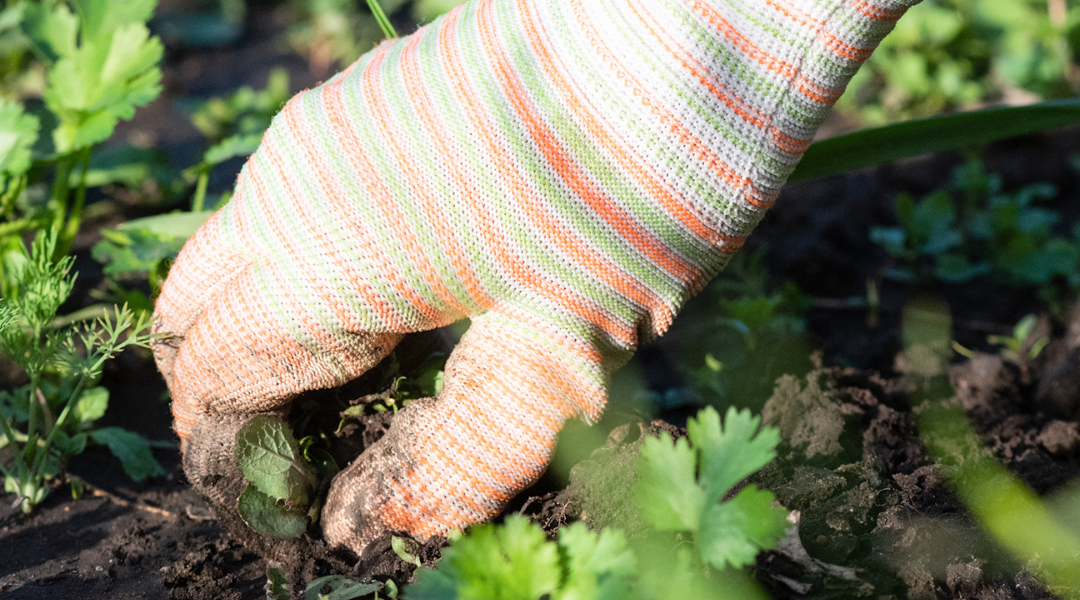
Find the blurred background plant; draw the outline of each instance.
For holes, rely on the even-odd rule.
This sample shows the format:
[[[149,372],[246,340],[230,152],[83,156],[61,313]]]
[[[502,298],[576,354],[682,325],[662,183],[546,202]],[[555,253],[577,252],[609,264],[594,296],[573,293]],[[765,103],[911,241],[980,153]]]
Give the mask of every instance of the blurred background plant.
[[[1060,308],[1073,299],[1080,288],[1080,227],[1075,227],[1065,235],[1059,234],[1060,206],[1055,210],[1051,201],[1059,199],[1055,186],[1043,183],[1032,183],[1010,192],[1003,189],[1001,176],[988,172],[982,160],[973,159],[954,170],[951,184],[917,201],[908,194],[900,194],[894,206],[899,226],[875,227],[870,232],[871,239],[881,245],[895,260],[884,276],[898,281],[926,283],[934,279],[950,283],[965,283],[978,278],[988,278],[1014,286],[1033,290],[1048,306]]]
[[[1077,65],[1080,36],[1080,5],[1063,0],[926,0],[910,10],[853,79],[838,104],[838,110],[864,124],[879,124],[980,106],[986,104],[1025,104],[1044,99],[1074,97],[1080,89],[1080,69]]]

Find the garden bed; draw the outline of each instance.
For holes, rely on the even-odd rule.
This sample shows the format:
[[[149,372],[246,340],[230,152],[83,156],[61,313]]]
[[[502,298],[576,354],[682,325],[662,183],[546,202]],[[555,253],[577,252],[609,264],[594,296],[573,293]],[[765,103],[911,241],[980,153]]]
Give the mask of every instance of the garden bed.
[[[1080,412],[1074,351],[1080,346],[1080,312],[1061,305],[1053,311],[1031,291],[983,276],[964,283],[898,282],[882,276],[894,261],[870,236],[871,227],[894,224],[893,207],[898,192],[920,198],[947,184],[963,158],[952,154],[918,157],[903,163],[788,187],[745,251],[764,249],[771,286],[790,280],[811,300],[806,317],[807,345],[778,363],[805,366],[785,378],[771,366],[740,394],[728,393],[727,402],[760,411],[777,424],[797,421],[814,434],[812,445],[782,443],[779,458],[752,479],[773,492],[798,522],[797,533],[758,557],[755,576],[775,598],[913,597],[1048,598],[1053,596],[984,534],[953,492],[925,448],[912,410],[911,385],[897,369],[903,306],[927,293],[948,301],[957,343],[975,353],[952,364],[949,378],[964,409],[990,453],[1037,492],[1048,496],[1076,482],[1080,471]],[[87,483],[87,494],[74,501],[61,484],[32,515],[12,515],[0,522],[0,540],[8,557],[0,567],[0,597],[16,600],[47,597],[212,599],[263,597],[266,583],[266,562],[223,535],[204,504],[185,482],[177,448],[155,451],[167,474],[134,484],[107,451],[95,445],[72,461],[68,472]],[[675,402],[651,415],[638,403],[615,397],[601,428],[611,434],[603,447],[563,478],[552,472],[507,509],[529,515],[550,533],[577,519],[592,525],[627,524],[601,475],[621,481],[626,494],[633,469],[633,448],[642,431],[678,430],[695,408]],[[256,14],[249,34],[229,52],[178,52],[166,64],[166,86],[175,95],[219,93],[239,82],[261,86],[271,65],[288,62],[295,87],[315,84],[302,63],[265,42],[279,26],[268,15]],[[988,172],[1000,174],[1006,191],[1041,181],[1058,190],[1049,206],[1062,215],[1062,231],[1080,219],[1075,153],[1080,151],[1080,129],[998,142],[982,152]],[[153,440],[175,441],[164,386],[147,353],[130,351],[107,367],[103,383],[111,392],[109,411],[99,424],[123,426]],[[725,345],[697,320],[710,309],[697,300],[664,339],[644,350],[634,365],[655,397],[686,388],[701,348]],[[129,140],[148,140],[169,150],[180,164],[191,164],[198,137],[163,99],[120,130]],[[1034,360],[1005,360],[987,341],[988,334],[1008,335],[1022,316],[1040,314],[1039,330],[1052,340]],[[102,228],[145,209],[132,205],[85,228],[75,244],[81,275],[76,305],[86,303],[103,278],[88,253]],[[382,538],[350,569],[355,577],[390,577],[403,584],[413,571]],[[383,431],[392,413],[375,413],[343,432],[339,451],[356,453]],[[311,578],[346,564],[341,556],[297,557],[295,571]],[[319,396],[331,423],[350,396],[341,391]],[[418,552],[426,566],[438,557],[441,540],[433,540]],[[874,282],[877,302],[852,301],[867,296],[868,282]]]

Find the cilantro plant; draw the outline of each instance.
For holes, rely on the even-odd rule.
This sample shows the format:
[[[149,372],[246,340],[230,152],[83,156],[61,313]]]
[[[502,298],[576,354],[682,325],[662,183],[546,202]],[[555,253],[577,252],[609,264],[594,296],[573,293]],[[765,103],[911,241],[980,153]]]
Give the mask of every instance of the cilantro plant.
[[[1035,206],[1037,201],[1056,197],[1056,190],[1048,184],[1032,184],[1011,193],[1003,192],[1000,177],[986,172],[982,161],[973,161],[956,169],[950,186],[919,201],[902,194],[895,203],[899,227],[874,227],[870,237],[894,257],[896,264],[885,274],[890,278],[907,281],[936,279],[953,283],[963,283],[982,276],[992,276],[1016,285],[1042,287],[1050,293],[1047,287],[1053,280],[1062,281],[1075,290],[1080,284],[1080,228],[1067,237],[1056,234],[1055,227],[1061,216],[1052,210]]]
[[[773,547],[786,527],[786,511],[772,506],[774,495],[749,484],[726,501],[720,502],[737,484],[773,460],[780,433],[772,428],[759,429],[761,417],[753,417],[750,412],[730,408],[722,425],[719,413],[709,406],[687,422],[687,437],[674,441],[666,434],[645,441],[638,465],[639,480],[635,488],[636,498],[647,521],[658,530],[692,534],[701,563],[717,568],[750,565],[759,551]]]
[[[485,525],[473,528],[444,551],[438,569],[419,568],[416,583],[405,588],[405,596],[411,600],[491,599],[508,600],[565,599],[636,598],[634,579],[638,563],[623,534],[615,529],[594,533],[580,523],[560,528],[557,542],[548,541],[542,529],[524,517],[510,516],[501,526]]]
[[[755,596],[735,569],[751,564],[759,551],[774,547],[786,527],[786,510],[773,506],[774,496],[751,485],[732,493],[740,482],[773,459],[779,435],[775,429],[759,429],[760,419],[731,408],[722,424],[717,411],[708,407],[688,422],[688,437],[674,442],[669,435],[645,440],[637,466],[636,501],[654,534],[630,544],[621,531],[609,528],[596,534],[580,523],[560,528],[557,541],[548,541],[540,527],[519,516],[508,517],[502,526],[486,525],[472,528],[469,534],[453,541],[436,569],[419,569],[417,583],[404,589],[406,598],[423,600],[500,598],[504,600],[654,598],[681,597],[708,598]]]
[[[122,461],[126,473],[137,481],[164,473],[150,452],[150,444],[139,435],[117,427],[93,428],[93,422],[104,414],[108,401],[108,390],[96,386],[105,363],[128,346],[148,346],[150,321],[147,316],[136,317],[126,307],[76,326],[58,324],[55,314],[71,293],[75,277],[68,274],[73,260],[69,257],[53,262],[58,235],[38,232],[29,255],[22,255],[7,269],[6,295],[0,306],[0,351],[26,373],[29,383],[13,390],[0,391],[0,424],[13,461],[0,467],[5,479],[5,490],[17,494],[20,508],[28,513],[48,495],[49,482],[60,475],[68,458],[83,451],[88,441],[104,444]]]

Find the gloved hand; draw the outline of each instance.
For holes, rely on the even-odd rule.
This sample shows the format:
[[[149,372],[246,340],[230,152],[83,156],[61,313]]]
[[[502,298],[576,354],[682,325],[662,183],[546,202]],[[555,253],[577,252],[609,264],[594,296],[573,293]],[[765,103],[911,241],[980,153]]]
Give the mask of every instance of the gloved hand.
[[[358,553],[381,532],[401,530],[421,539],[489,518],[544,472],[561,426],[572,417],[595,422],[605,406],[607,379],[640,344],[665,332],[679,307],[722,269],[769,207],[847,81],[913,0],[473,0],[410,36],[382,44],[325,84],[295,96],[278,115],[239,177],[234,197],[185,245],[157,299],[157,330],[178,336],[158,343],[154,354],[170,389],[187,475],[220,511],[234,501],[241,485],[232,455],[235,432],[253,413],[283,413],[298,392],[342,385],[380,362],[404,337],[471,317],[473,322],[448,362],[440,396],[414,402],[396,416],[388,434],[336,477],[323,513],[324,537]]]

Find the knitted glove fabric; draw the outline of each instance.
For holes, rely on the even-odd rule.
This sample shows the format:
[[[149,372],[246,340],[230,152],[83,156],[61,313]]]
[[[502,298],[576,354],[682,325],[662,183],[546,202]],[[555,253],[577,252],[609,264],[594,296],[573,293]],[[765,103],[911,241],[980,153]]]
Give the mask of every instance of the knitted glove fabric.
[[[366,372],[404,337],[471,317],[472,325],[450,358],[441,395],[413,403],[396,417],[389,433],[336,478],[323,514],[326,539],[359,552],[384,530],[401,530],[422,538],[489,518],[543,472],[565,419],[597,420],[606,402],[605,381],[640,344],[665,332],[679,307],[722,269],[769,207],[852,74],[914,0],[473,0],[408,37],[383,43],[325,84],[295,96],[278,115],[239,177],[234,198],[199,230],[182,251],[157,301],[157,329],[178,336],[158,344],[154,353],[173,395],[173,411],[190,479],[220,508],[235,500],[232,435],[252,413],[283,412],[293,397],[305,390],[338,386]]]

